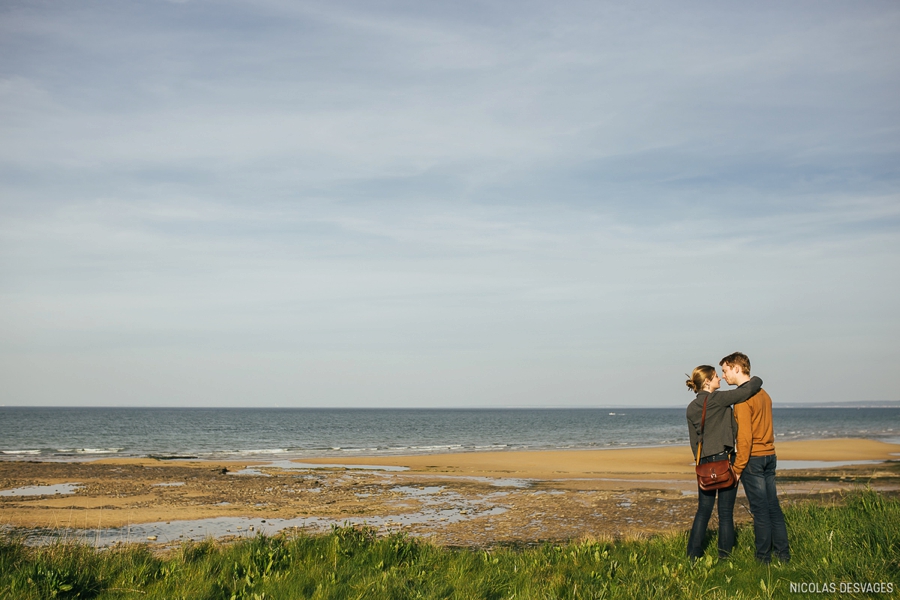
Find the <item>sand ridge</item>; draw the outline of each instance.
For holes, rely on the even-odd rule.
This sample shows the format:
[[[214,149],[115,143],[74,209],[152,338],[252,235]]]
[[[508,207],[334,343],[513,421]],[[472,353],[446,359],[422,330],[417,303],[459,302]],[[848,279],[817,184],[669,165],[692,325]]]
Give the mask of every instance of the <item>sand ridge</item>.
[[[375,465],[407,467],[413,472],[537,479],[604,478],[646,479],[649,475],[661,475],[665,478],[694,481],[694,462],[690,448],[683,446],[659,446],[657,447],[586,450],[470,452],[463,453],[405,456],[304,459],[298,462],[317,464],[338,464]],[[778,442],[776,450],[779,460],[853,461],[864,460],[883,461],[900,458],[900,445],[865,439],[833,439]]]

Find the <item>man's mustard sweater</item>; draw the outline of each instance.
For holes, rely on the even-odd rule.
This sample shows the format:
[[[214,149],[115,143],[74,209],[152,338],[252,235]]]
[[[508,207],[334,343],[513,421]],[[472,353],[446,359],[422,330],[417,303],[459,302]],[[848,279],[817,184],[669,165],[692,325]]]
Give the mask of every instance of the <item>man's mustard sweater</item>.
[[[747,464],[750,457],[775,455],[774,434],[772,416],[772,402],[770,397],[763,389],[745,402],[734,406],[734,416],[738,427],[736,443],[736,458],[733,466],[736,476],[740,476]]]

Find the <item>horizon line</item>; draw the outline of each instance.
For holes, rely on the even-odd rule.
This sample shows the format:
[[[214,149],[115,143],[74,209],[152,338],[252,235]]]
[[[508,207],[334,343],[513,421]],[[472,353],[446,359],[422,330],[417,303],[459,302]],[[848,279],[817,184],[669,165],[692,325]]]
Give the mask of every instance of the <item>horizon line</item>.
[[[90,408],[123,409],[229,409],[250,410],[283,409],[314,410],[437,410],[451,411],[458,410],[621,410],[646,409],[683,409],[688,405],[605,405],[583,406],[576,405],[556,406],[549,405],[531,406],[435,406],[428,407],[408,406],[283,406],[277,405],[255,406],[155,405],[137,405],[133,406],[115,405],[36,405],[0,404],[0,408]],[[900,400],[883,400],[881,401],[828,402],[794,402],[773,404],[775,408],[900,408]]]

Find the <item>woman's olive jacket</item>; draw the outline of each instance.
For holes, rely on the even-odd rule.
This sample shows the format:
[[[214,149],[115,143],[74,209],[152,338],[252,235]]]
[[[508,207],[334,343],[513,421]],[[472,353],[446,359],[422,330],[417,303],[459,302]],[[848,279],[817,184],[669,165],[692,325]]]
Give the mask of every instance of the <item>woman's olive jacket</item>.
[[[710,392],[700,391],[687,408],[686,414],[693,456],[697,456],[697,447],[700,439],[701,421],[704,399],[708,402],[701,458],[721,453],[734,448],[737,427],[733,417],[732,405],[745,401],[758,393],[762,386],[762,379],[754,376],[747,382],[732,390]]]

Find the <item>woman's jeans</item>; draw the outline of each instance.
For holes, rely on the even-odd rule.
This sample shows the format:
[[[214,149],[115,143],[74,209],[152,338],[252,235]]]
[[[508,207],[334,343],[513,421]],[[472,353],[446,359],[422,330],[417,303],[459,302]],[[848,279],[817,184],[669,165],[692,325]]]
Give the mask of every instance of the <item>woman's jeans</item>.
[[[767,563],[771,561],[772,550],[781,561],[790,561],[790,554],[785,520],[778,501],[775,482],[775,474],[777,462],[775,454],[767,456],[750,457],[741,477],[753,517],[757,560]]]
[[[733,511],[737,494],[738,487],[736,484],[730,488],[717,490],[705,491],[698,487],[698,508],[693,523],[688,542],[687,552],[689,557],[698,558],[703,556],[703,543],[708,523],[718,496],[718,553],[720,558],[727,558],[731,552],[735,542]],[[699,462],[704,463],[716,457],[706,457]]]

